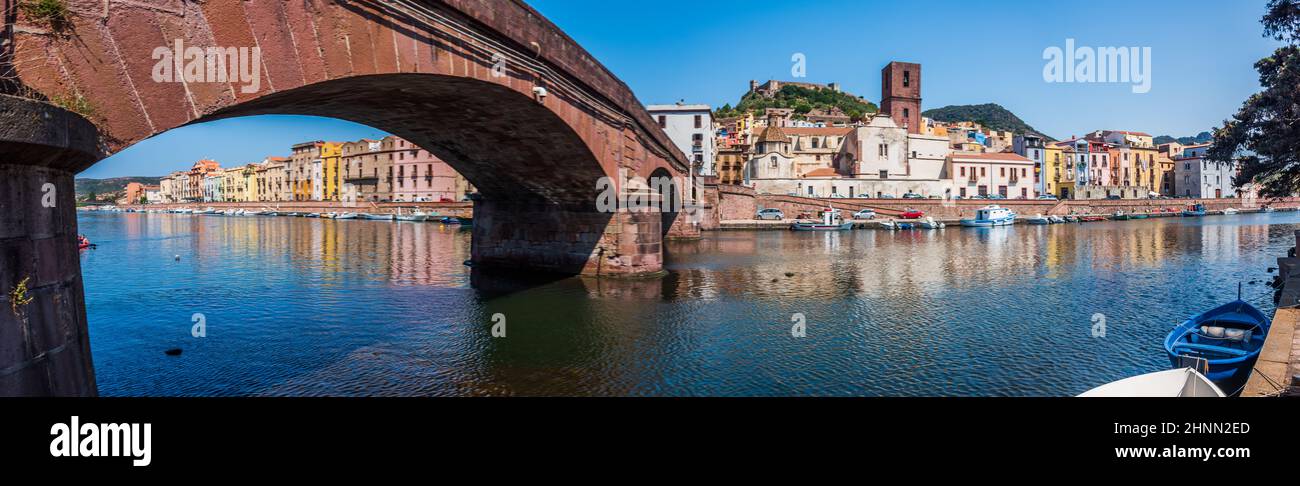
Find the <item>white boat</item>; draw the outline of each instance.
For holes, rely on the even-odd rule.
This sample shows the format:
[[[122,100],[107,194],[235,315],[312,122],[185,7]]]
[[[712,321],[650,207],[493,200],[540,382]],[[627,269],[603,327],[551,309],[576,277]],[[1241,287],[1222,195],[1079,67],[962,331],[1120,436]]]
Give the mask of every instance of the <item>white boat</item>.
[[[1270,206],[1263,206],[1260,210],[1260,212],[1269,213],[1277,211],[1272,207]]]
[[[926,229],[941,229],[946,227],[945,223],[936,221],[933,217],[928,216],[923,219],[916,222],[915,224],[917,228]]]
[[[1054,215],[1048,217],[1050,222],[1053,224],[1060,224],[1065,223],[1068,221],[1066,219],[1060,216]]]
[[[396,215],[395,218],[396,220],[401,221],[422,222],[427,220],[429,216],[425,215],[408,214],[406,215]]]
[[[1082,393],[1078,397],[1227,397],[1213,382],[1192,368],[1181,368],[1140,375],[1105,384]]]
[[[962,226],[973,227],[982,227],[1005,226],[1014,224],[1016,214],[1008,209],[995,205],[991,205],[976,210],[976,214],[974,218],[961,220]]]
[[[263,213],[261,211],[251,210],[245,210],[243,214],[243,215],[248,216],[255,216],[260,215]]]
[[[1027,224],[1036,225],[1047,225],[1051,224],[1051,219],[1040,214],[1033,217],[1026,218],[1025,221]]]
[[[1229,215],[1238,214],[1239,212],[1240,211],[1234,208],[1225,208],[1222,213],[1225,215]]]
[[[376,220],[394,220],[394,215],[392,214],[361,213],[360,216],[361,219]]]
[[[346,212],[344,213],[340,213],[336,215],[335,219],[343,220],[352,219],[356,219],[359,217],[357,213],[350,213]]]

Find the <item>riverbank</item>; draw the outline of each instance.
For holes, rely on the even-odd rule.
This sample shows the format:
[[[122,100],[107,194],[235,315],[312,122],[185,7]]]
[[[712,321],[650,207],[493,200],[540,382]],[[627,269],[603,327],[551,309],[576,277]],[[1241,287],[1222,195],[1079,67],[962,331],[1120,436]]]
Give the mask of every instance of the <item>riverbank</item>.
[[[1277,308],[1265,344],[1256,363],[1255,369],[1240,396],[1246,397],[1264,397],[1294,394],[1300,391],[1300,340],[1296,340],[1300,333],[1300,292],[1300,258],[1291,256],[1276,259],[1278,263]],[[1300,248],[1300,231],[1295,231],[1296,248]]]
[[[757,220],[753,219],[720,221],[719,230],[788,230],[793,222],[812,219],[787,219],[781,220]],[[1095,214],[1079,213],[1060,216],[1077,220],[1062,224],[1117,220],[1115,214]],[[871,220],[857,220],[853,222],[853,229],[882,229],[882,221],[887,219],[899,222],[914,223],[919,220],[883,217],[879,219]],[[1182,217],[1181,211],[1166,211],[1147,213],[1124,213],[1130,217],[1138,215],[1139,219],[1122,219],[1136,221],[1144,219]],[[960,218],[935,218],[935,221],[951,227],[960,226]],[[1028,225],[1025,214],[1020,214],[1014,224],[1019,225]],[[1259,208],[1249,210],[1238,210],[1238,214],[1263,213]],[[1212,216],[1226,214],[1221,210],[1207,211],[1207,215]],[[1297,208],[1282,208],[1277,211],[1297,211]]]

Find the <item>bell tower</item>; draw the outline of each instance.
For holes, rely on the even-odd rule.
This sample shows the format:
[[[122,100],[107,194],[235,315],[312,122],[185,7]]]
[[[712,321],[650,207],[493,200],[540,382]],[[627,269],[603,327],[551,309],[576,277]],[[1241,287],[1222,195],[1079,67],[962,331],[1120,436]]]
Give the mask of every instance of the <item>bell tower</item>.
[[[921,116],[921,65],[916,63],[895,62],[888,63],[882,71],[882,87],[881,112],[890,116],[893,121],[900,126],[905,127],[910,134],[920,134],[922,129]]]

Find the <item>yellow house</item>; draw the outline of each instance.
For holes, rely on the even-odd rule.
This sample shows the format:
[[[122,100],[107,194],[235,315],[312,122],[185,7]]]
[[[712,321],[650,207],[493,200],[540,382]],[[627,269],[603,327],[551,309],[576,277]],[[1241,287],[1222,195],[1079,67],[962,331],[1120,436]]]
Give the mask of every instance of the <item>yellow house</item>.
[[[257,181],[257,164],[249,164],[240,168],[244,192],[242,201],[247,202],[254,202],[260,200]]]
[[[1047,172],[1046,180],[1048,184],[1047,192],[1056,196],[1061,199],[1070,199],[1075,190],[1075,169],[1073,165],[1074,155],[1074,150],[1071,146],[1054,143],[1045,145],[1045,164]]]
[[[245,186],[243,180],[243,167],[236,167],[222,170],[222,199],[227,202],[241,202],[246,201]]]
[[[341,157],[343,142],[324,142],[320,147],[320,157],[322,161],[323,181],[323,199],[329,201],[340,201],[342,186]]]

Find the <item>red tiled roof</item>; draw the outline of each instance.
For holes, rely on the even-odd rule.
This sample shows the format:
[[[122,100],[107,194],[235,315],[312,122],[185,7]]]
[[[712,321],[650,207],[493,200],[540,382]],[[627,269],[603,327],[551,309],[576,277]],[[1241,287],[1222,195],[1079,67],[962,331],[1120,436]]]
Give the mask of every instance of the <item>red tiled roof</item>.
[[[845,136],[853,130],[853,127],[802,127],[798,128],[792,127],[786,127],[781,129],[788,135],[821,136]]]

